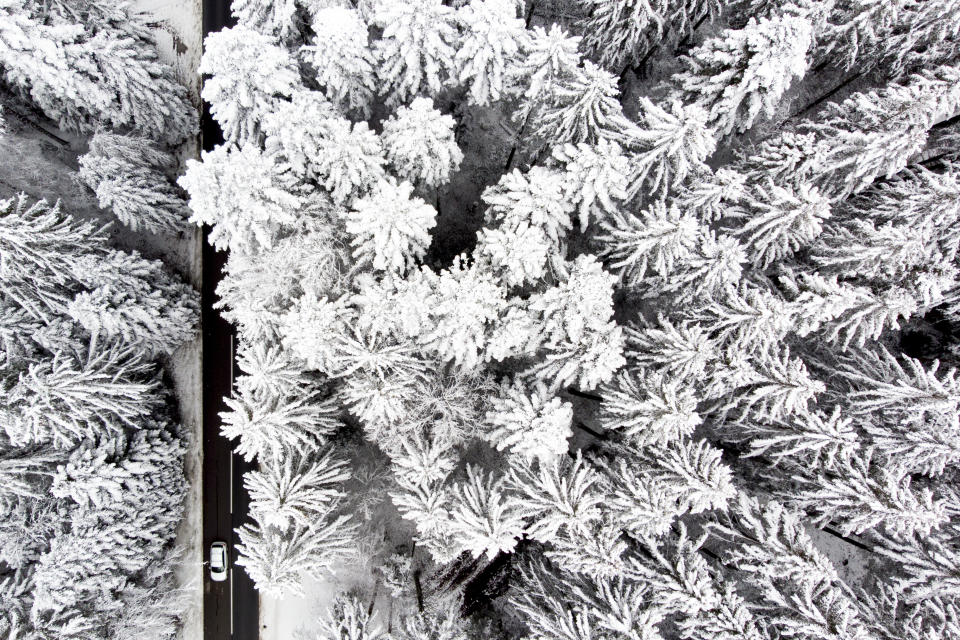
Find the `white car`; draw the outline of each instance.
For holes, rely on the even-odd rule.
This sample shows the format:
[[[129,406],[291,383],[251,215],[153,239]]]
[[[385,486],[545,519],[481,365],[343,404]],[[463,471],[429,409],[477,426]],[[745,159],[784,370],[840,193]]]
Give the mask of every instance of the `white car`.
[[[209,562],[210,570],[210,577],[212,581],[219,582],[226,581],[228,576],[228,548],[225,542],[218,541],[211,544]]]

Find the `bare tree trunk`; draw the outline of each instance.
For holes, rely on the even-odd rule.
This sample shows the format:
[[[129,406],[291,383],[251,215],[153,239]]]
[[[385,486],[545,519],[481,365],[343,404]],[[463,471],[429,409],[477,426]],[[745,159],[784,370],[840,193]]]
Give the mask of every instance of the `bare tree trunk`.
[[[602,433],[592,428],[587,426],[581,422],[575,422],[573,425],[585,432],[600,440],[607,440],[609,436],[605,433]]]
[[[525,20],[526,29],[530,29],[532,21],[534,15],[534,11],[537,5],[537,0],[531,0],[527,13]]]
[[[417,600],[419,613],[423,613],[424,609],[423,592],[420,577],[421,572],[418,568],[413,574]]]
[[[380,583],[378,578],[375,583],[370,603],[367,610],[367,615],[370,616],[372,615]]]
[[[682,49],[688,45],[694,34],[708,17],[709,15],[709,9],[700,18],[696,20],[692,27],[685,37],[678,44],[675,51]]]
[[[861,77],[864,74],[862,72],[856,74],[845,80],[839,85],[810,103],[799,111],[788,117],[788,120],[792,120],[806,113],[834,95],[852,82]]]
[[[834,536],[856,547],[870,552],[874,552],[874,549],[870,546],[842,534],[834,528],[828,526],[821,528],[824,532]]]
[[[508,172],[511,168],[518,147],[522,140],[529,122],[530,116],[530,111],[528,111],[521,126],[521,127],[516,136],[513,144],[507,158],[504,169],[504,173]]]
[[[581,391],[571,386],[566,389],[567,393],[582,398],[590,400],[597,402],[603,402],[604,398],[602,396],[586,392]]]

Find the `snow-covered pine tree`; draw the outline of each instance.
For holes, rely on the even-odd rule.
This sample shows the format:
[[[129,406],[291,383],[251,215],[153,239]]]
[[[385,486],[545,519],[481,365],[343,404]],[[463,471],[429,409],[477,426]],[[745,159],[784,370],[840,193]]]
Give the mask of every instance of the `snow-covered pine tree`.
[[[907,537],[883,536],[876,548],[878,553],[901,566],[901,572],[891,580],[894,585],[903,595],[906,602],[913,603],[935,604],[935,599],[942,598],[945,603],[956,603],[960,595],[960,583],[955,574],[960,564],[960,554],[952,543],[952,536],[955,531],[955,527],[946,531],[933,531],[925,535],[914,534]]]
[[[336,459],[330,450],[320,454],[312,455],[292,454],[282,458],[268,457],[263,460],[258,470],[247,472],[244,477],[244,487],[250,497],[250,508],[256,520],[263,526],[275,526],[283,528],[291,524],[307,525],[313,520],[325,516],[344,495],[341,485],[351,477],[344,461]]]
[[[459,608],[455,601],[445,605],[434,605],[429,613],[423,612],[401,614],[397,624],[390,634],[398,640],[467,640],[467,625],[460,615]]]
[[[361,600],[358,594],[352,593],[343,593],[338,595],[331,606],[327,615],[319,620],[320,632],[309,640],[382,640],[391,637],[384,633],[381,626],[374,621],[369,604]]]
[[[440,0],[399,0],[378,4],[371,21],[383,30],[381,36],[374,44],[374,51],[378,61],[377,75],[388,106],[398,106],[419,95],[434,97],[439,94],[448,80],[455,75],[455,56],[459,36],[454,11]]]
[[[746,457],[763,456],[776,463],[782,460],[794,460],[811,465],[819,473],[820,463],[830,465],[837,461],[847,460],[861,445],[860,437],[852,423],[852,419],[843,416],[838,406],[829,415],[815,410],[797,413],[786,420],[747,420],[738,422],[736,428],[749,438],[750,451]]]
[[[622,283],[632,286],[640,287],[648,273],[664,276],[671,275],[694,255],[697,245],[701,243],[706,231],[697,219],[674,206],[669,207],[662,202],[656,202],[652,206],[633,215],[624,211],[616,212],[600,223],[601,232],[596,238],[598,247],[610,268],[619,273]]]
[[[78,279],[88,290],[76,294],[67,306],[66,313],[93,335],[135,346],[138,350],[152,355],[173,353],[176,348],[194,338],[197,334],[200,311],[196,292],[188,285],[177,281],[163,269],[162,263],[145,259],[135,252],[131,254],[115,250],[108,250],[102,255],[89,254],[78,259]]]
[[[786,14],[780,16],[751,21],[742,29],[729,29],[694,49],[685,60],[686,70],[674,76],[672,80],[684,102],[700,106],[708,112],[707,125],[725,136],[750,129],[759,118],[773,116],[782,97],[794,79],[802,77],[808,68],[807,53],[812,41],[812,25],[805,17]]]
[[[752,640],[765,640],[771,637],[765,625],[753,615],[736,588],[735,583],[725,581],[714,573],[706,558],[706,535],[696,540],[689,537],[682,522],[678,527],[678,534],[659,544],[653,539],[644,539],[642,551],[629,558],[628,574],[631,580],[649,587],[653,596],[665,613],[676,617],[677,626],[684,637],[696,637],[702,634],[708,637],[740,637]]]
[[[602,140],[621,141],[628,138],[634,126],[624,115],[618,98],[619,94],[616,77],[589,61],[584,61],[576,73],[559,78],[548,102],[534,114],[533,134],[552,145],[573,144],[584,142],[595,144]]]
[[[795,314],[790,304],[772,291],[745,285],[738,289],[728,288],[719,295],[703,302],[691,315],[707,329],[718,344],[730,347],[742,353],[757,353],[767,349],[775,358],[781,354],[780,341],[794,329],[796,323]]]
[[[624,352],[629,364],[643,370],[651,367],[669,379],[696,381],[719,356],[717,346],[708,334],[700,325],[688,322],[673,322],[662,315],[658,315],[657,320],[626,328],[627,345]]]
[[[831,216],[829,200],[814,187],[802,185],[796,190],[780,187],[771,183],[767,185],[755,185],[745,196],[741,211],[736,212],[731,234],[740,238],[750,257],[760,269],[767,269],[772,263],[788,258],[817,239],[823,229],[823,222]]]
[[[579,26],[584,38],[584,47],[605,69],[617,74],[622,72],[624,65],[636,62],[661,39],[668,27],[665,23],[670,0],[586,0],[586,17]]]
[[[868,637],[863,622],[859,619],[857,602],[849,596],[849,587],[842,582],[830,560],[814,545],[798,517],[775,502],[763,503],[742,494],[730,510],[719,516],[719,522],[711,528],[711,533],[734,543],[734,548],[724,553],[724,563],[740,572],[751,586],[760,590],[762,601],[776,607],[782,614],[770,623],[775,630],[791,635],[806,630],[811,636],[846,638]]]
[[[105,438],[73,451],[68,463],[58,471],[53,490],[56,495],[69,499],[70,524],[57,532],[50,541],[50,546],[36,565],[32,619],[38,627],[55,626],[59,620],[82,615],[88,628],[103,628],[123,621],[115,606],[104,606],[104,602],[123,604],[137,591],[159,589],[170,584],[170,567],[165,549],[174,537],[186,488],[181,462],[184,448],[167,423],[148,419],[142,423],[144,428],[127,438]],[[164,560],[164,566],[151,568],[152,559]],[[163,418],[161,411],[154,415]]]
[[[55,353],[51,358],[33,363],[19,377],[7,392],[4,403],[3,429],[11,443],[21,446],[37,443],[50,443],[55,447],[69,449],[83,439],[119,435],[127,429],[136,429],[160,408],[159,386],[155,367],[128,347],[113,346],[104,348],[91,341],[88,353]]]
[[[716,149],[715,130],[708,125],[709,113],[698,104],[682,105],[679,100],[671,100],[668,109],[659,106],[646,98],[639,98],[641,118],[636,128],[632,130],[627,144],[637,152],[631,157],[630,187],[627,194],[632,198],[644,193],[665,195],[668,190],[678,189],[690,175],[710,173],[705,161]]]
[[[512,91],[521,95],[517,115],[522,118],[523,124],[537,108],[550,103],[554,93],[561,83],[568,82],[580,72],[581,56],[578,50],[581,38],[569,35],[558,24],[554,24],[548,29],[538,26],[528,31],[525,55],[516,60],[515,65],[509,69]],[[520,131],[521,139],[526,129]]]
[[[436,210],[421,199],[413,196],[413,186],[409,183],[384,180],[377,184],[369,195],[355,200],[345,218],[347,232],[351,234],[354,248],[353,255],[359,265],[371,265],[374,270],[401,275],[405,270],[416,267],[416,262],[424,256],[431,242],[430,231],[436,224]]]
[[[55,207],[51,208],[42,200],[26,208],[26,197],[0,202],[0,244],[4,257],[0,291],[10,300],[35,317],[47,321],[59,316],[73,318],[92,334],[101,336],[106,340],[121,340],[149,353],[170,353],[182,343],[193,338],[198,318],[198,302],[194,292],[168,275],[158,261],[145,260],[138,255],[106,249],[103,233],[90,223],[78,223]]]
[[[174,158],[156,147],[148,139],[129,136],[120,136],[100,131],[91,138],[88,152],[79,158],[79,177],[96,194],[100,208],[109,208],[123,224],[135,231],[142,229],[154,233],[176,233],[183,230],[188,212],[184,198],[165,175],[174,166]]]
[[[474,466],[468,465],[466,482],[457,484],[452,494],[451,515],[451,532],[458,546],[476,557],[483,555],[491,559],[500,553],[513,551],[523,531],[523,521],[521,515],[503,491],[504,481],[486,473]]]
[[[201,154],[201,160],[188,160],[186,172],[177,182],[189,195],[189,206],[192,213],[191,222],[201,225],[211,225],[210,241],[218,249],[229,249],[238,253],[253,253],[272,246],[280,229],[285,225],[293,226],[297,219],[295,213],[303,204],[304,200],[289,168],[262,152],[252,143],[238,148],[223,146]]]
[[[569,36],[559,25],[554,24],[547,31],[542,27],[535,27],[527,32],[525,55],[519,57],[510,69],[509,86],[510,93],[517,96],[517,107],[511,116],[518,128],[504,170],[513,168],[515,155],[519,149],[529,150],[531,146],[528,138],[531,133],[531,125],[535,125],[540,117],[540,112],[555,101],[555,93],[560,85],[568,83],[580,72],[581,56],[578,49],[581,38]]]
[[[540,228],[553,246],[559,248],[567,231],[572,227],[570,218],[574,211],[572,203],[564,196],[564,174],[538,166],[525,173],[515,170],[503,176],[496,185],[485,190],[482,196],[483,202],[489,206],[484,217],[488,225],[496,223],[499,228],[515,232],[519,231],[525,224]]]
[[[795,301],[798,325],[797,330],[800,336],[819,331],[827,342],[838,344],[841,350],[845,351],[852,345],[862,348],[868,339],[876,340],[887,330],[900,328],[902,321],[915,315],[920,303],[903,288],[893,287],[879,294],[875,293],[869,287],[840,283],[835,276],[828,278],[814,274],[805,274],[799,278],[800,292]]]
[[[482,199],[488,206],[485,216],[488,226],[479,233],[475,255],[490,264],[500,280],[509,287],[539,280],[549,268],[558,269],[557,259],[565,253],[565,236],[571,225],[572,205],[564,194],[563,173],[535,166],[531,171],[525,174],[517,170],[503,176],[498,184],[484,191]]]
[[[509,75],[516,59],[521,56],[526,44],[526,30],[523,21],[517,18],[517,2],[513,0],[473,0],[457,11],[456,18],[463,30],[454,59],[457,82],[467,87],[470,101],[474,104],[482,106],[499,101],[505,92]]]
[[[543,346],[545,358],[528,369],[527,373],[548,382],[552,389],[575,383],[582,389],[591,389],[611,379],[614,374],[625,362],[622,353],[624,339],[622,329],[613,320],[613,287],[616,277],[604,271],[599,262],[592,255],[584,254],[567,264],[561,281],[555,286],[529,297],[528,308],[538,315],[544,338]]]
[[[664,611],[656,604],[651,604],[652,592],[646,585],[616,577],[600,577],[572,576],[556,569],[550,570],[542,563],[531,563],[521,568],[519,593],[512,598],[511,604],[523,613],[531,638],[538,640],[557,638],[587,638],[599,635],[614,637],[660,638],[658,628],[664,617]]]
[[[430,323],[418,329],[417,341],[444,361],[453,361],[458,366],[467,370],[477,367],[483,358],[489,340],[488,329],[497,319],[504,305],[505,293],[497,284],[491,274],[474,264],[468,264],[461,258],[457,258],[449,268],[436,275],[426,269],[422,271],[430,285],[433,304],[430,310]]]
[[[930,68],[954,60],[956,55],[955,26],[960,8],[954,0],[936,0],[932,2],[918,2],[914,0],[886,0],[874,3],[836,2],[829,13],[825,27],[818,38],[818,47],[814,52],[816,60],[833,63],[847,70],[855,67],[862,72],[879,68],[886,77],[896,78],[922,67]]]
[[[347,248],[341,237],[328,224],[307,224],[307,231],[279,239],[271,249],[254,254],[232,253],[227,257],[226,274],[217,287],[219,300],[217,305],[227,319],[238,324],[252,344],[264,340],[272,344],[279,332],[283,314],[291,307],[292,300],[302,295],[307,288],[329,292],[340,280],[340,268],[347,260]]]
[[[838,363],[836,371],[851,387],[846,396],[847,411],[855,415],[870,415],[878,412],[908,423],[921,423],[925,420],[938,420],[947,424],[956,423],[960,404],[960,381],[957,370],[952,368],[940,372],[940,362],[936,361],[925,367],[919,360],[903,355],[898,359],[885,348],[881,347],[873,350],[862,350]]]
[[[491,408],[486,417],[488,431],[484,436],[496,449],[527,458],[536,458],[545,463],[557,456],[568,452],[568,440],[571,435],[572,406],[557,397],[552,397],[543,383],[535,383],[529,390],[517,380],[511,384],[503,383],[499,396],[493,399]]]
[[[52,207],[44,199],[28,205],[26,194],[0,202],[0,253],[3,257],[0,290],[6,299],[15,303],[34,317],[49,322],[55,315],[64,311],[71,297],[70,292],[76,282],[78,258],[94,247],[105,243],[106,237],[102,229],[88,221],[80,222],[62,211],[58,203]]]
[[[239,25],[283,41],[294,39],[301,34],[302,27],[299,23],[299,0],[230,0],[230,12]]]
[[[581,232],[585,232],[591,221],[598,221],[617,212],[628,197],[627,187],[630,171],[630,161],[618,143],[602,140],[596,145],[581,144],[575,145],[570,144],[555,148],[552,156],[564,165],[567,197],[575,203]]]
[[[828,104],[816,118],[788,126],[762,143],[757,150],[738,163],[736,168],[758,182],[779,177],[798,185],[807,181],[832,200],[840,200],[861,191],[879,178],[891,177],[903,169],[911,158],[923,149],[931,128],[953,116],[960,104],[960,69],[946,65],[916,73],[900,81],[877,90],[854,94],[842,102]]]
[[[510,460],[510,473],[507,482],[526,522],[525,533],[534,539],[543,542],[553,542],[565,531],[590,531],[601,517],[600,506],[604,500],[600,474],[578,453],[574,457],[558,456],[539,460],[516,458]]]
[[[647,483],[656,483],[656,490],[672,494],[671,503],[675,505],[677,515],[688,512],[695,514],[713,510],[723,511],[736,494],[731,468],[722,460],[722,452],[704,441],[687,438],[679,438],[660,445],[636,446],[632,444],[623,445],[617,444],[608,445],[606,455],[612,462],[606,463],[624,467],[621,472],[629,475],[642,474]],[[617,473],[613,472],[612,476],[618,484]]]
[[[799,487],[788,495],[790,506],[808,513],[811,523],[820,526],[832,525],[845,535],[879,529],[888,534],[900,537],[910,536],[915,533],[927,534],[947,523],[946,504],[929,489],[913,489],[910,477],[896,473],[896,468],[889,469],[873,460],[872,450],[868,449],[862,454],[836,460],[831,465],[799,470],[794,477]]]
[[[240,540],[237,563],[244,568],[260,592],[280,599],[288,595],[303,595],[302,581],[304,574],[319,579],[332,568],[333,564],[349,554],[352,542],[351,538],[352,530],[348,525],[346,516],[312,521],[306,525],[293,525],[285,529],[279,529],[252,524],[245,524],[237,530]]]
[[[660,374],[636,375],[620,372],[613,381],[601,387],[599,393],[604,400],[600,408],[599,423],[605,430],[613,430],[630,442],[640,447],[652,444],[664,444],[690,435],[703,419],[696,411],[697,399],[689,385],[691,378],[669,379]]]
[[[352,123],[337,112],[320,92],[302,90],[294,93],[292,99],[279,105],[264,119],[263,127],[267,137],[265,143],[266,155],[272,157],[277,165],[290,168],[292,182],[308,180],[320,184],[337,205],[343,205],[364,194],[385,177],[384,168],[386,160],[380,139],[365,122]],[[310,191],[309,186],[300,184],[301,191]]]
[[[273,37],[259,33],[241,24],[209,35],[205,40],[204,53],[197,71],[212,76],[204,84],[202,98],[210,104],[211,113],[220,125],[227,142],[241,144],[258,141],[262,119],[276,107],[279,102],[289,99],[302,85],[296,61]]]
[[[457,171],[464,156],[457,144],[454,132],[456,121],[452,116],[443,114],[434,107],[430,98],[415,98],[408,106],[400,107],[395,114],[383,122],[381,137],[387,159],[395,175],[429,189],[434,189],[449,181],[452,173]]]
[[[303,390],[298,395],[260,396],[241,388],[235,397],[226,399],[228,410],[222,413],[222,434],[229,439],[239,439],[235,450],[248,460],[269,455],[283,456],[288,451],[310,451],[318,449],[339,426],[338,418],[340,411],[333,402],[322,402],[317,391]]]
[[[338,7],[329,7],[316,12],[313,17],[312,28],[314,32],[312,44],[301,49],[301,55],[315,69],[317,82],[323,86],[326,96],[344,112],[357,112],[369,117],[371,103],[376,90],[374,75],[376,62],[368,42],[368,27],[357,10]]]
[[[185,87],[176,80],[172,68],[161,62],[142,16],[123,4],[107,4],[115,20],[100,20],[92,13],[71,12],[71,4],[60,2],[38,4],[29,0],[9,0],[0,11],[0,65],[9,84],[38,106],[48,117],[73,130],[92,131],[101,123],[117,128],[134,129],[137,134],[176,144],[196,132],[197,114],[189,101]]]

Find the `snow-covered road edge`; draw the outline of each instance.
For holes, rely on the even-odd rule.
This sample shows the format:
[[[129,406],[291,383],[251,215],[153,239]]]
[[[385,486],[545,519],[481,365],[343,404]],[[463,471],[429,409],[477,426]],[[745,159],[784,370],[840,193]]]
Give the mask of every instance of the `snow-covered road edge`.
[[[184,462],[189,488],[186,500],[184,517],[178,529],[176,543],[185,553],[176,573],[179,585],[192,593],[191,606],[186,614],[180,635],[185,640],[201,640],[203,636],[203,606],[202,491],[202,368],[200,340],[179,348],[169,362],[168,370],[173,382],[183,427],[189,435],[188,450]],[[155,33],[162,59],[174,66],[181,81],[188,85],[194,104],[199,105],[199,77],[196,72],[201,54],[202,34],[201,0],[134,0],[134,7],[155,17],[160,24]],[[193,234],[182,239],[182,246],[170,249],[180,258],[176,267],[199,291],[202,271],[201,257],[202,237],[197,229]],[[198,156],[198,140],[189,140],[180,150],[179,157],[181,162]]]

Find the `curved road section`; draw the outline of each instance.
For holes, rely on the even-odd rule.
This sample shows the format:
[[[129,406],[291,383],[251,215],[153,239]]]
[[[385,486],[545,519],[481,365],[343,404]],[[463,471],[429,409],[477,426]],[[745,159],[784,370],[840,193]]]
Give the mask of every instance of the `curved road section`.
[[[212,542],[221,541],[228,544],[230,569],[227,581],[215,582],[210,579],[209,567],[204,566],[203,591],[204,640],[257,640],[259,635],[259,596],[244,569],[235,566],[237,537],[234,531],[247,519],[248,501],[242,485],[242,474],[254,466],[234,455],[231,443],[220,435],[220,413],[227,408],[223,398],[232,391],[234,334],[232,328],[213,307],[216,300],[215,290],[221,279],[227,254],[213,250],[207,240],[209,229],[204,227],[202,257],[202,283],[203,439],[203,535],[205,560],[209,560],[209,553]],[[228,0],[203,0],[203,35],[231,25]],[[208,105],[204,104],[201,121],[202,148],[208,151],[223,141],[221,130],[210,114]]]

